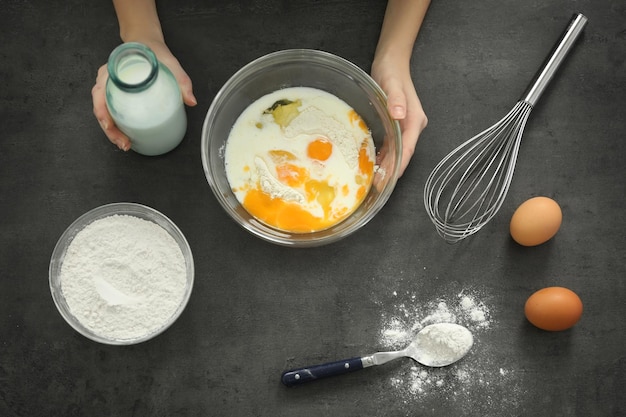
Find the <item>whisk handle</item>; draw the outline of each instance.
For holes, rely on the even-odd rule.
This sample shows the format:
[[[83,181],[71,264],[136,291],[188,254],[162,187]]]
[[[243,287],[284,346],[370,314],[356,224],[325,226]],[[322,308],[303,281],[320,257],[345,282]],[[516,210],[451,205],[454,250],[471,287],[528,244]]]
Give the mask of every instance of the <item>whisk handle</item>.
[[[582,32],[588,20],[583,14],[578,13],[573,16],[558,42],[557,42],[533,80],[529,85],[522,98],[522,100],[534,106],[553,77],[555,73],[571,49]]]

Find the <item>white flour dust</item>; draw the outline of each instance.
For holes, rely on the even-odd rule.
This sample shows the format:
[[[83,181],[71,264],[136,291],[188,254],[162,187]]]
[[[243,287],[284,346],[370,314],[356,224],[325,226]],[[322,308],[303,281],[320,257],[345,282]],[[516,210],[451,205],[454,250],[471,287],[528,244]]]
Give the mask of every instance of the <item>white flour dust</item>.
[[[425,303],[418,301],[417,295],[409,293],[403,294],[393,293],[392,297],[396,302],[383,319],[379,343],[383,349],[394,350],[401,349],[413,341],[420,330],[428,325],[438,323],[454,323],[466,327],[473,335],[474,343],[467,356],[458,362],[444,368],[429,368],[416,363],[400,368],[390,376],[390,384],[401,401],[408,405],[427,398],[444,398],[448,401],[469,401],[477,396],[491,398],[491,391],[508,387],[509,397],[505,400],[512,404],[517,400],[518,382],[514,372],[497,363],[497,354],[480,340],[493,329],[495,322],[489,307],[481,301],[476,291],[464,290],[454,295],[440,298]],[[493,407],[499,406],[497,397],[494,394]]]
[[[434,366],[444,366],[460,359],[471,347],[473,343],[473,338],[472,333],[462,326],[452,323],[440,323],[428,326],[421,330],[415,339],[416,346],[419,346],[420,354],[420,362],[430,364]]]
[[[391,315],[387,320],[381,333],[383,345],[397,348],[411,342],[416,333],[427,325],[438,323],[456,323],[464,326],[471,330],[489,328],[491,324],[490,312],[485,304],[477,300],[473,294],[461,292],[452,303],[444,299],[436,300],[425,306],[417,306],[416,295],[410,295],[410,302],[401,302],[396,305]],[[395,297],[399,296],[394,292]]]
[[[121,340],[136,339],[159,330],[176,311],[186,292],[186,266],[184,257],[178,244],[163,228],[152,222],[128,215],[113,215],[92,222],[76,235],[68,247],[61,269],[60,279],[62,292],[72,314],[86,327],[96,334],[110,339]]]

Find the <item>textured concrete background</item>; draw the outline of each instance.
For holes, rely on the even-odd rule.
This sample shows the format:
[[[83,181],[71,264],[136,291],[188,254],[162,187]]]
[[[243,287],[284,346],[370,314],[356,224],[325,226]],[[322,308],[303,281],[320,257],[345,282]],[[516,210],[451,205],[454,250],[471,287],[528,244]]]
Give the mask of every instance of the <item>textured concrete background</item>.
[[[337,244],[309,250],[292,250],[264,243],[232,223],[213,196],[203,174],[199,149],[201,126],[214,94],[237,69],[263,54],[285,48],[317,48],[338,54],[369,70],[385,6],[385,1],[157,1],[167,41],[193,80],[199,105],[188,111],[189,131],[182,145],[167,156],[152,158],[118,151],[105,139],[92,115],[90,92],[97,70],[119,42],[117,23],[110,2],[3,0],[0,15],[0,121],[0,415],[7,416],[198,416],[314,416],[438,416],[617,416],[626,414],[626,349],[624,345],[626,307],[624,218],[626,129],[626,7],[623,1],[433,1],[415,49],[411,71],[430,122],[411,164],[385,208],[364,229]],[[48,288],[48,265],[53,248],[64,229],[81,214],[104,203],[132,201],[152,206],[172,218],[187,236],[196,259],[196,282],[189,306],[174,326],[154,340],[130,348],[96,344],[74,332],[57,313]],[[476,236],[452,247],[437,236],[423,209],[422,189],[430,169],[454,146],[498,120],[514,105],[575,10],[590,17],[585,33],[530,117],[510,193],[499,215]],[[409,309],[424,309],[442,300],[452,304],[461,292],[475,296],[489,311],[489,329],[475,329],[476,345],[459,365],[428,373],[422,393],[406,393],[416,381],[409,359],[289,390],[278,382],[283,369],[388,349],[380,337],[389,319]],[[582,297],[585,310],[582,320],[570,331],[548,334],[529,325],[522,314],[525,300],[534,290],[551,285],[568,286]],[[537,248],[519,248],[507,234],[510,215],[521,202],[538,194],[552,197],[561,204],[565,220],[556,238]]]

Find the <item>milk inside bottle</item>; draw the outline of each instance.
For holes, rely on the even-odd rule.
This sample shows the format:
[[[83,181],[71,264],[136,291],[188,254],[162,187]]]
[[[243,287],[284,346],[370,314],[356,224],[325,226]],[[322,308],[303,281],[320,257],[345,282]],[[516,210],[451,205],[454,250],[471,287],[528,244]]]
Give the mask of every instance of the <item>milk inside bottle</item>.
[[[126,43],[119,46],[112,52],[107,65],[109,74],[106,89],[106,102],[110,113],[116,124],[131,140],[131,149],[141,154],[151,156],[167,153],[180,144],[186,132],[187,120],[181,93],[175,78],[166,66],[159,62],[153,52],[147,46],[137,43]]]

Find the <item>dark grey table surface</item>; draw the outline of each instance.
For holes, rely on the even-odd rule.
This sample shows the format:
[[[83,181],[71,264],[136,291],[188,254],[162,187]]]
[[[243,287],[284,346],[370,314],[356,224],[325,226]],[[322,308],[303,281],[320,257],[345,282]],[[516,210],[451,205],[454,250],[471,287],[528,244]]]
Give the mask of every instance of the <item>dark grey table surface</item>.
[[[188,109],[188,133],[182,145],[168,155],[152,158],[119,151],[105,139],[92,115],[90,91],[97,70],[120,40],[111,2],[3,0],[0,4],[0,115],[0,416],[285,416],[294,415],[365,416],[626,416],[626,357],[625,214],[626,3],[620,0],[433,2],[414,50],[412,74],[429,120],[411,164],[384,209],[364,229],[333,245],[299,251],[262,242],[231,221],[213,196],[203,174],[200,153],[201,126],[212,99],[229,76],[252,59],[272,51],[289,48],[314,48],[336,53],[369,71],[386,1],[187,1],[157,1],[168,43],[193,79],[199,106]],[[186,235],[195,256],[196,280],[191,300],[178,322],[156,339],[130,347],[107,346],[87,340],[67,325],[55,308],[48,286],[48,265],[54,245],[66,227],[83,213],[104,203],[130,201],[150,205],[170,217]],[[423,208],[422,189],[429,171],[451,148],[501,118],[516,102],[575,10],[589,16],[587,30],[530,116],[510,192],[499,215],[477,235],[455,246],[447,245],[437,235]],[[395,319],[407,325],[432,313],[440,302],[473,330],[476,342],[470,354],[456,365],[438,370],[419,369],[409,359],[292,389],[280,385],[280,373],[288,368],[391,348],[383,335]],[[532,291],[557,284],[578,292],[585,306],[582,320],[569,331],[550,333],[534,328],[524,319],[523,304]],[[509,216],[522,201],[539,194],[552,197],[562,205],[564,220],[558,235],[548,243],[531,249],[517,246],[508,235]],[[460,295],[469,295],[488,316],[484,323],[471,322],[459,309]]]

